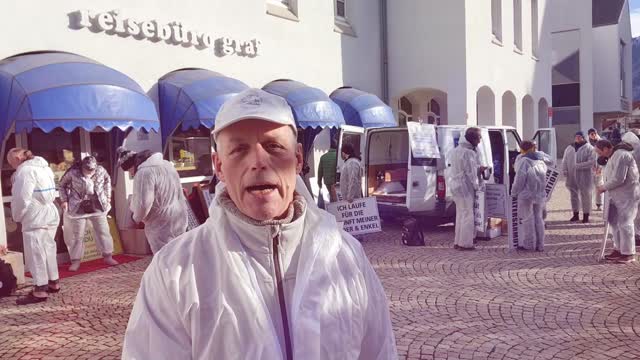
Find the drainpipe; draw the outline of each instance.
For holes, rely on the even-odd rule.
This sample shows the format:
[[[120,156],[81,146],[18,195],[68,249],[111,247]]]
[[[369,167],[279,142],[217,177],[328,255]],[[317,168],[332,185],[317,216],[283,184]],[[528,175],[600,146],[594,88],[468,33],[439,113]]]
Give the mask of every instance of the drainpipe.
[[[388,36],[387,9],[387,0],[380,0],[379,7],[380,5],[380,17],[381,39],[381,63],[382,99],[385,103],[389,104],[389,89],[388,66]]]

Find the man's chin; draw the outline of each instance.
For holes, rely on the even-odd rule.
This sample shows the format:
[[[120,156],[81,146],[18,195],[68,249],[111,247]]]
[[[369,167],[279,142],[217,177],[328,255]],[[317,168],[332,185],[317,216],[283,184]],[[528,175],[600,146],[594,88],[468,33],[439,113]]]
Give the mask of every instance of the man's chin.
[[[255,205],[249,207],[247,211],[243,213],[248,216],[255,220],[260,221],[267,221],[282,218],[286,213],[286,209],[283,211],[278,210],[279,207],[273,206],[267,206],[263,205],[259,206]]]

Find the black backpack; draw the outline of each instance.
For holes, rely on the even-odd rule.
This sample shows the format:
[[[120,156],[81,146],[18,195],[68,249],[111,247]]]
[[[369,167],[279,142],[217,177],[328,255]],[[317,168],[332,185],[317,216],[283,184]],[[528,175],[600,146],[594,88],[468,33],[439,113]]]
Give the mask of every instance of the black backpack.
[[[0,259],[0,297],[4,297],[9,296],[16,290],[17,286],[17,279],[14,274],[13,270],[10,264],[6,263],[4,260]]]
[[[402,223],[402,241],[404,245],[411,246],[425,246],[424,236],[422,232],[421,226],[415,218],[407,218]]]

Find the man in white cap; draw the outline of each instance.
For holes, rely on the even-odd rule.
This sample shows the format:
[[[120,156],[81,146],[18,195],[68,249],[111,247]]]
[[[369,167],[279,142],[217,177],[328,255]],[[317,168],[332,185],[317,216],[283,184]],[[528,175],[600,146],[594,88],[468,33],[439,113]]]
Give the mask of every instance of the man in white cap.
[[[296,142],[296,128],[290,108],[282,98],[256,89],[248,89],[226,102],[218,114],[213,135],[218,150],[214,157],[217,174],[226,187],[217,196],[206,223],[168,244],[156,255],[144,275],[125,335],[122,359],[201,359],[214,357],[224,359],[395,359],[397,355],[386,298],[382,287],[360,244],[351,236],[338,228],[335,218],[315,206],[306,190],[297,179],[303,163],[301,145]]]

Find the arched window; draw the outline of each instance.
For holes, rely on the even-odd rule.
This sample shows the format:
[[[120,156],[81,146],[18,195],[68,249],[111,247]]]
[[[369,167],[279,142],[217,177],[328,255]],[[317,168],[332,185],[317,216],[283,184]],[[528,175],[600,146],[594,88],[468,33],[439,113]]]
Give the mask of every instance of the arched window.
[[[399,114],[399,118],[398,120],[399,126],[406,126],[406,122],[413,121],[413,106],[410,100],[406,97],[402,97],[398,102]]]
[[[440,125],[440,115],[441,115],[439,103],[435,100],[433,99],[429,101],[428,106],[427,123],[430,124]]]

